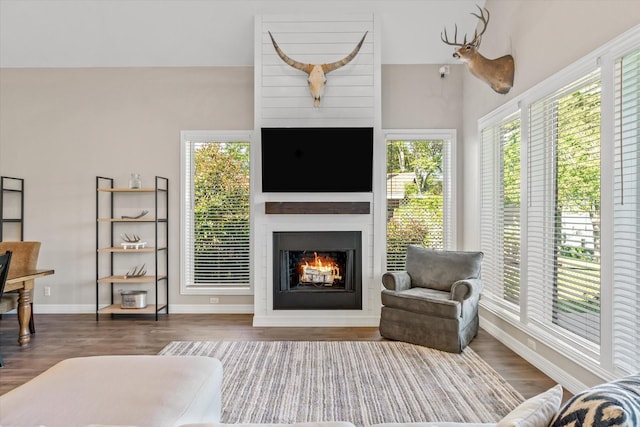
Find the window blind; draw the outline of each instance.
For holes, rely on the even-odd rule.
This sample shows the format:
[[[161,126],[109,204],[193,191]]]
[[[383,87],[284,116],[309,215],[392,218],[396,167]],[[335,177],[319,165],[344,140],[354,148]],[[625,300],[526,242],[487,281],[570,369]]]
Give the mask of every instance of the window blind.
[[[495,303],[515,311],[519,310],[520,278],[520,146],[520,126],[519,111],[481,130],[481,248],[484,253],[483,268],[484,295]]]
[[[640,371],[640,187],[640,49],[616,60],[615,70],[615,118],[614,122],[615,166],[614,193],[614,241],[613,322],[613,361],[616,368],[628,374]]]
[[[184,180],[185,208],[184,221],[184,279],[187,287],[198,287],[213,288],[217,287],[250,286],[250,182],[249,165],[250,143],[230,141],[187,141],[185,149]]]
[[[600,71],[596,70],[532,104],[529,109],[528,195],[528,312],[530,322],[575,342],[587,341],[599,345],[600,314]]]

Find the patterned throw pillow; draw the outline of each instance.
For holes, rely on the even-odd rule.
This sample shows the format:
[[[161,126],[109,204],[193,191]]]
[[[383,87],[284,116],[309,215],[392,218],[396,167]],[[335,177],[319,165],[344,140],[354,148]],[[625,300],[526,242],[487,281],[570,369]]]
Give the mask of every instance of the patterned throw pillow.
[[[638,374],[593,387],[574,396],[562,407],[550,425],[550,427],[636,427],[640,426],[640,374]]]

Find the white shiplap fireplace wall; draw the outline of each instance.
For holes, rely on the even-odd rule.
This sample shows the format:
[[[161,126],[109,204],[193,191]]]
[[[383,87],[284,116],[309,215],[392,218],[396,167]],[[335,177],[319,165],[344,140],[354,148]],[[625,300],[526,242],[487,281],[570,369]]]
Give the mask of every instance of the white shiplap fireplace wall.
[[[381,262],[384,252],[384,240],[376,236],[384,232],[384,195],[384,173],[374,174],[373,193],[261,193],[260,132],[261,127],[374,127],[374,171],[384,171],[384,143],[381,139],[380,58],[377,26],[373,15],[318,16],[280,15],[256,17],[255,30],[255,126],[252,176],[258,178],[253,180],[254,262],[254,326],[377,326],[380,314],[380,286]],[[273,310],[272,291],[273,233],[280,231],[360,231],[363,237],[362,272],[362,310]],[[325,93],[319,108],[315,108],[308,87],[306,74],[287,65],[277,56],[267,32],[272,33],[279,46],[289,57],[304,63],[330,63],[341,59],[351,52],[367,30],[367,36],[358,55],[347,65],[328,74]],[[265,202],[368,202],[371,206],[371,214],[265,214]]]

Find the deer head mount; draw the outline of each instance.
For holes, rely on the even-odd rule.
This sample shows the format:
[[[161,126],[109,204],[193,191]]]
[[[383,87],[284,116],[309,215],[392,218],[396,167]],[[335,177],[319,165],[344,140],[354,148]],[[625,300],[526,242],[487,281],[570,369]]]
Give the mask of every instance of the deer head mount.
[[[268,32],[274,47],[277,53],[282,60],[293,68],[303,71],[308,74],[308,81],[309,89],[313,97],[315,107],[319,107],[322,96],[323,96],[326,83],[326,74],[342,67],[351,61],[358,53],[365,39],[368,32],[366,32],[360,41],[356,46],[352,52],[342,59],[336,62],[325,64],[311,64],[299,62],[288,57],[280,48],[270,32]]]
[[[494,59],[488,59],[481,55],[478,51],[482,37],[487,28],[489,17],[489,10],[478,7],[480,15],[472,12],[471,14],[479,19],[483,25],[480,32],[476,29],[474,37],[471,41],[467,42],[467,38],[466,33],[461,44],[457,42],[457,24],[455,27],[454,38],[453,42],[449,42],[446,27],[441,35],[441,40],[448,45],[459,46],[454,52],[453,57],[457,58],[466,63],[471,73],[475,76],[489,84],[493,90],[501,94],[507,94],[513,85],[514,73],[514,60],[511,55],[507,55]]]

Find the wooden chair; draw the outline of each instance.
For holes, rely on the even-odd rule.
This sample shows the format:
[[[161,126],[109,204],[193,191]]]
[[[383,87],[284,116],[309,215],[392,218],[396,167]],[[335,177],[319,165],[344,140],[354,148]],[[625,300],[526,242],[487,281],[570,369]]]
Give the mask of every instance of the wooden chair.
[[[13,270],[31,270],[36,269],[41,245],[41,242],[35,241],[5,241],[0,243],[0,254],[10,250],[13,254],[11,268]],[[31,334],[35,333],[35,325],[33,311],[33,303],[31,303],[32,313],[31,318],[29,323],[29,327]],[[16,301],[16,307],[17,303],[18,294],[13,292],[4,296],[9,297],[13,297]]]
[[[12,252],[7,250],[4,254],[0,255],[0,313],[8,311],[16,307],[17,306],[16,302],[14,298],[7,298],[3,297],[5,285],[7,279],[12,256]],[[0,368],[5,366],[2,358],[0,354]]]

